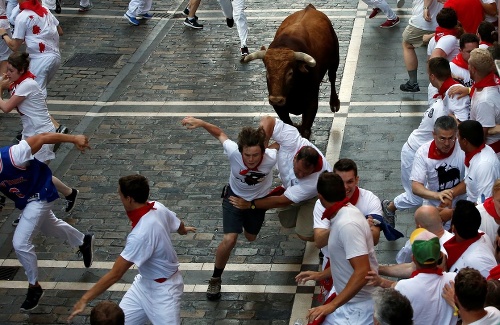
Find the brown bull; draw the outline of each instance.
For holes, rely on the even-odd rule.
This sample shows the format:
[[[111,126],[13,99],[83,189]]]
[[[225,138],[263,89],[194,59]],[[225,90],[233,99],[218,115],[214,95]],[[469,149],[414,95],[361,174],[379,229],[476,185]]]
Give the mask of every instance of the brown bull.
[[[302,115],[302,123],[298,128],[303,137],[309,138],[312,125],[318,109],[318,100],[320,84],[327,70],[331,85],[330,106],[333,113],[339,111],[340,103],[335,89],[336,73],[339,63],[339,45],[337,36],[328,17],[317,9],[310,3],[306,8],[287,17],[278,29],[272,42],[267,50],[263,46],[260,51],[255,52],[245,57],[243,61],[247,62],[257,59],[262,59],[265,65],[267,73],[267,83],[269,94],[269,102],[274,108],[280,119],[287,124],[293,125],[289,114]]]

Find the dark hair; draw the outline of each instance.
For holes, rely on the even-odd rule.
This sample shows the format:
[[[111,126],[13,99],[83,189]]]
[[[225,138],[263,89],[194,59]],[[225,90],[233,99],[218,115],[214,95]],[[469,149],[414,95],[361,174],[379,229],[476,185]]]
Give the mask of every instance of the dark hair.
[[[132,197],[136,203],[145,203],[149,196],[149,186],[147,178],[143,176],[138,174],[126,176],[119,178],[119,185],[121,193],[126,197]]]
[[[500,60],[500,45],[498,42],[494,42],[492,46],[488,47],[488,51],[494,60]],[[497,74],[498,76],[498,73]]]
[[[266,134],[263,127],[256,128],[248,127],[244,127],[241,131],[238,136],[237,145],[238,143],[238,149],[240,153],[242,152],[244,147],[249,147],[258,146],[261,148],[261,152],[264,153],[265,149]]]
[[[452,217],[451,224],[454,228],[456,232],[461,238],[466,239],[470,239],[478,235],[478,231],[481,223],[481,216],[474,203],[466,200],[459,200],[456,204]]]
[[[498,34],[495,29],[495,26],[490,22],[486,21],[482,21],[479,25],[477,31],[482,41],[489,43],[494,43],[497,39],[498,41]]]
[[[434,132],[437,133],[439,129],[440,130],[446,130],[444,131],[453,130],[457,131],[457,124],[456,120],[452,117],[448,115],[444,115],[446,116],[440,116],[440,117],[436,119],[434,126]]]
[[[354,176],[356,176],[357,178],[358,172],[357,166],[356,164],[353,160],[343,158],[345,159],[340,159],[334,164],[333,168],[334,172],[337,171],[343,172],[354,171]]]
[[[451,77],[451,71],[450,67],[449,62],[446,58],[442,57],[433,57],[435,58],[431,58],[428,62],[428,67],[429,73],[433,74],[438,80],[443,81]]]
[[[483,310],[485,300],[487,293],[487,281],[478,270],[466,266],[459,271],[454,280],[455,295],[462,306],[465,310],[472,311]]]
[[[19,71],[27,72],[29,69],[30,60],[29,58],[29,54],[25,52],[13,52],[8,58],[7,62],[13,66],[13,67]]]
[[[443,28],[451,29],[457,27],[458,21],[457,15],[454,9],[450,8],[442,8],[436,16],[436,20],[439,26]]]
[[[478,36],[474,34],[470,33],[463,33],[460,38],[459,45],[460,49],[464,49],[465,45],[469,43],[477,43],[479,46],[480,41]]]
[[[298,152],[296,157],[297,161],[303,161],[304,167],[309,168],[317,166],[319,162],[320,156],[317,150],[310,146],[303,146]]]
[[[318,179],[317,186],[317,190],[320,195],[328,202],[332,203],[336,202],[341,201],[346,198],[345,187],[342,178],[338,175],[332,172],[326,172],[321,173]]]
[[[125,322],[125,318],[123,310],[115,303],[111,301],[102,301],[95,306],[91,311],[90,316],[90,325],[123,325]]]
[[[383,288],[377,288],[373,294],[374,310],[374,318],[383,325],[413,325],[413,309],[408,298],[393,288],[381,289]]]
[[[458,130],[460,137],[465,139],[474,146],[477,147],[481,146],[485,141],[484,137],[483,128],[480,122],[472,120],[468,120],[460,123]]]
[[[491,280],[487,280],[487,292],[485,301],[484,305],[485,307],[490,306],[492,306],[498,309],[500,309],[500,280],[496,279],[489,279]]]

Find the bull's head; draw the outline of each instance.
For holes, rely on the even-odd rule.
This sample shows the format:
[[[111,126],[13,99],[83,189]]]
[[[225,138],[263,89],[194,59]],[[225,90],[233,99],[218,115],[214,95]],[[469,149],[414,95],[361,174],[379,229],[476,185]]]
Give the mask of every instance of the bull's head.
[[[284,48],[272,48],[267,50],[263,47],[260,51],[254,52],[245,57],[243,62],[249,62],[256,59],[262,59],[266,68],[266,75],[269,94],[269,101],[272,106],[284,106],[286,103],[287,94],[293,83],[294,74],[298,74],[298,70],[303,73],[308,73],[308,67],[314,67],[316,63],[315,59],[311,56],[302,52],[296,52],[292,50]]]

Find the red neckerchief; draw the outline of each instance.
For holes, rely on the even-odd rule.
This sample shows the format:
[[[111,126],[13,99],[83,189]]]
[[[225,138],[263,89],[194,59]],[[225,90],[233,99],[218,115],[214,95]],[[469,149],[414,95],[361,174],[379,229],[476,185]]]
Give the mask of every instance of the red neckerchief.
[[[468,70],[468,62],[465,61],[463,57],[461,51],[452,61],[453,63],[462,68]]]
[[[443,154],[440,152],[439,152],[435,143],[435,140],[433,140],[430,146],[428,154],[428,158],[433,159],[441,160],[447,158],[451,156],[454,150],[454,148],[451,149],[448,154]]]
[[[438,96],[442,98],[444,98],[446,92],[452,85],[459,84],[458,82],[453,79],[454,78],[449,77],[449,78],[445,80],[440,88],[439,87],[438,94],[434,95],[433,98],[437,98]]]
[[[29,71],[27,71],[21,75],[20,76],[18,79],[9,86],[9,91],[13,91],[17,85],[18,85],[25,80],[29,78],[34,79],[35,79],[35,75],[34,75]],[[13,96],[13,93],[12,94]]]
[[[321,155],[319,155],[319,158],[317,163],[314,168],[313,173],[316,172],[318,172],[322,170],[323,166],[323,160]],[[298,154],[303,147],[302,147],[297,151],[296,155]]]
[[[497,266],[490,270],[489,274],[487,278],[487,280],[496,279],[500,280],[500,265],[497,265]]]
[[[349,200],[349,201],[352,205],[356,205],[358,201],[360,192],[358,187],[356,185],[356,187],[353,194]]]
[[[447,35],[451,35],[456,37],[457,32],[455,28],[449,29],[438,26],[435,31],[435,38],[436,42],[442,37],[446,36]]]
[[[437,267],[431,269],[429,268],[423,268],[413,271],[410,277],[411,279],[419,274],[435,274],[441,276],[443,275],[443,272],[441,268]]]
[[[340,201],[333,203],[333,205],[326,209],[325,210],[322,215],[322,220],[326,218],[326,219],[331,220],[341,208],[345,206],[349,203],[349,199],[347,197]]]
[[[324,321],[326,319],[326,315],[324,315],[316,319],[311,322],[308,323],[308,325],[321,325]],[[323,304],[323,305],[327,305],[328,304],[336,298],[337,294],[338,293],[333,293]]]
[[[264,157],[264,153],[257,165],[253,168],[249,168],[244,161],[242,157],[242,160],[244,164],[247,169],[242,170],[238,173],[241,175],[245,175],[250,171],[258,171],[258,168],[262,162]]]
[[[497,212],[495,208],[493,199],[491,196],[484,201],[483,205],[485,209],[495,220],[500,221],[500,217]]]
[[[448,254],[447,261],[447,267],[449,271],[451,268],[460,257],[468,248],[472,244],[481,238],[485,233],[478,233],[475,237],[465,240],[461,242],[457,242],[456,235],[443,244],[443,246]]]
[[[156,210],[154,207],[155,202],[146,202],[146,204],[145,205],[141,207],[131,211],[127,211],[127,215],[130,220],[132,223],[132,228],[134,228],[137,224],[141,218],[143,216],[149,212],[151,210]]]
[[[47,13],[47,9],[42,6],[39,0],[28,0],[21,3],[19,5],[20,11],[27,9],[34,11],[38,16],[42,17]]]
[[[482,44],[489,46],[487,47],[493,46],[493,44],[489,42],[484,41],[480,41],[479,45],[484,45]]]
[[[320,280],[320,285],[321,285],[320,289],[320,293],[319,297],[324,296],[329,293],[333,286],[333,280],[331,276],[331,275],[326,279],[324,279]],[[324,270],[330,268],[330,260],[328,257],[324,257],[327,259],[327,263],[325,265]],[[323,301],[322,299],[320,302]]]
[[[481,88],[499,86],[500,84],[500,79],[496,76],[494,72],[492,72],[489,74],[479,82],[475,82],[474,85],[472,85],[470,93],[470,97],[472,97],[476,89]]]
[[[470,165],[470,163],[471,159],[483,149],[485,148],[485,144],[483,143],[482,145],[473,151],[468,153],[465,153],[465,164],[468,168]]]

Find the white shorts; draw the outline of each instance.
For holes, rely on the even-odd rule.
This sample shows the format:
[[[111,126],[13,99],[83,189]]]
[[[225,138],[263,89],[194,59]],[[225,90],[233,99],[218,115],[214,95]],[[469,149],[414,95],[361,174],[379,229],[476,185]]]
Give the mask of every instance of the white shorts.
[[[354,303],[347,303],[338,308],[334,313],[328,315],[322,325],[373,325],[373,302],[372,299]]]

